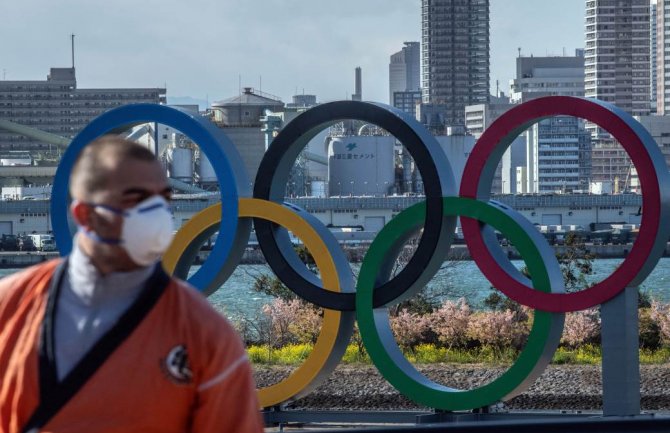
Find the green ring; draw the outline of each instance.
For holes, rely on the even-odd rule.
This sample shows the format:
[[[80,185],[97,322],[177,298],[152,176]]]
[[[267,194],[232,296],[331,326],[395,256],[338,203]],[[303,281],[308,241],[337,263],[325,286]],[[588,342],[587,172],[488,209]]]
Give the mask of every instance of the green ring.
[[[514,364],[497,379],[481,387],[465,391],[453,389],[431,381],[416,370],[400,351],[391,330],[386,307],[373,309],[373,289],[384,276],[382,271],[389,259],[389,252],[405,239],[408,232],[419,229],[425,219],[426,206],[424,201],[401,212],[380,231],[366,254],[359,273],[356,296],[356,311],[361,336],[370,357],[382,375],[400,392],[417,403],[442,410],[465,410],[479,408],[507,399],[519,394],[534,382],[548,364],[558,345],[562,331],[564,314],[535,311],[532,329],[525,347]],[[444,197],[443,201],[444,215],[469,217],[490,225],[504,234],[515,246],[523,257],[533,279],[533,288],[545,292],[551,292],[550,279],[543,257],[527,232],[509,215],[512,211],[499,209],[487,203],[463,197]]]

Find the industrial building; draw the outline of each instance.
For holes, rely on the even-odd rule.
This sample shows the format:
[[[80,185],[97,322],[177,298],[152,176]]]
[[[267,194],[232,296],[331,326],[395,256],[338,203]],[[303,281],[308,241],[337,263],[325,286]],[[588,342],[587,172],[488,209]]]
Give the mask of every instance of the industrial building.
[[[387,195],[395,185],[394,137],[389,135],[374,136],[362,136],[352,136],[330,137],[328,149],[328,183],[330,196],[372,196]]]
[[[639,224],[641,219],[642,196],[635,194],[603,195],[501,195],[495,196],[496,200],[518,211],[534,225],[573,225],[587,228],[591,224]],[[422,196],[352,197],[344,196],[325,198],[309,197],[287,198],[286,202],[297,205],[311,213],[329,228],[351,228],[358,231],[375,232],[404,209],[423,200]],[[47,233],[51,231],[48,200],[2,200],[0,204],[0,234],[12,234]],[[176,228],[180,227],[196,213],[218,201],[218,195],[177,197],[173,202],[172,207]]]
[[[422,0],[422,42],[421,47],[423,103],[435,106],[442,112],[444,126],[465,125],[465,106],[486,103],[489,98],[490,61],[489,52],[490,43],[489,30],[489,0]]]
[[[122,105],[136,103],[166,103],[166,88],[81,89],[77,87],[75,68],[71,68],[51,68],[46,80],[26,81],[0,81],[0,118],[18,124],[27,126],[68,138],[72,138],[95,117],[112,108]],[[0,129],[0,150],[15,149],[46,152],[53,148],[50,143],[33,138],[18,133]]]
[[[213,120],[218,127],[222,128],[235,145],[245,165],[246,170],[252,182],[255,177],[265,150],[265,134],[261,129],[261,119],[267,110],[274,112],[283,110],[284,104],[279,97],[256,90],[250,87],[245,87],[241,94],[212,104]]]

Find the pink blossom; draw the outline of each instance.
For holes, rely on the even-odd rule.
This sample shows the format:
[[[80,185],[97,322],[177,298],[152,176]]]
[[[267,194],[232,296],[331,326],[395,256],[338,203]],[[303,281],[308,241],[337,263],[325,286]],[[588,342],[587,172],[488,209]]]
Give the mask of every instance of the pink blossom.
[[[439,309],[435,310],[429,317],[429,325],[432,330],[437,336],[440,342],[450,348],[454,346],[464,346],[467,340],[467,332],[472,311],[463,297],[456,302],[450,301],[444,302]]]
[[[405,349],[410,349],[422,342],[422,339],[425,333],[429,328],[429,321],[428,316],[422,316],[415,313],[409,313],[406,309],[402,309],[398,315],[390,318],[390,324],[398,345]]]
[[[585,343],[587,343],[596,338],[600,332],[600,321],[598,311],[594,309],[587,309],[589,310],[578,311],[566,314],[564,329],[561,339],[561,343],[573,348]]]

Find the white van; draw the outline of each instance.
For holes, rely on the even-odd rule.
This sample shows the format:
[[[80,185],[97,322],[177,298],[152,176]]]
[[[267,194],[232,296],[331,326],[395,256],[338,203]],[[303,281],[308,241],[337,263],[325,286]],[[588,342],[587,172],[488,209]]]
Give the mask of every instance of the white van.
[[[55,241],[53,235],[49,234],[31,234],[27,236],[29,236],[32,240],[35,247],[38,251],[56,251],[55,245]]]

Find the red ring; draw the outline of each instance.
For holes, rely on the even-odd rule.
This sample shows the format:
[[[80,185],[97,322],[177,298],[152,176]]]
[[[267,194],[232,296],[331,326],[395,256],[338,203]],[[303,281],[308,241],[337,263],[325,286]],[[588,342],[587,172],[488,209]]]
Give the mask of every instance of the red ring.
[[[575,293],[563,294],[544,293],[533,289],[518,281],[503,270],[491,254],[484,241],[478,221],[462,217],[461,222],[464,236],[471,255],[482,272],[489,280],[498,282],[497,288],[510,298],[531,308],[552,312],[565,312],[581,310],[603,303],[618,294],[638,276],[647,277],[640,272],[659,242],[665,243],[666,239],[659,240],[661,217],[663,207],[659,174],[650,154],[651,146],[658,150],[657,145],[651,137],[642,137],[633,130],[632,118],[613,106],[599,101],[570,97],[553,96],[531,100],[508,111],[487,128],[476,144],[465,166],[459,194],[463,197],[489,199],[490,185],[480,185],[482,172],[494,151],[500,155],[513,139],[525,128],[544,117],[560,115],[568,115],[585,119],[594,123],[610,132],[629,154],[633,163],[637,169],[643,192],[643,213],[639,235],[626,259],[609,277],[589,288]],[[480,187],[483,193],[477,194]]]

